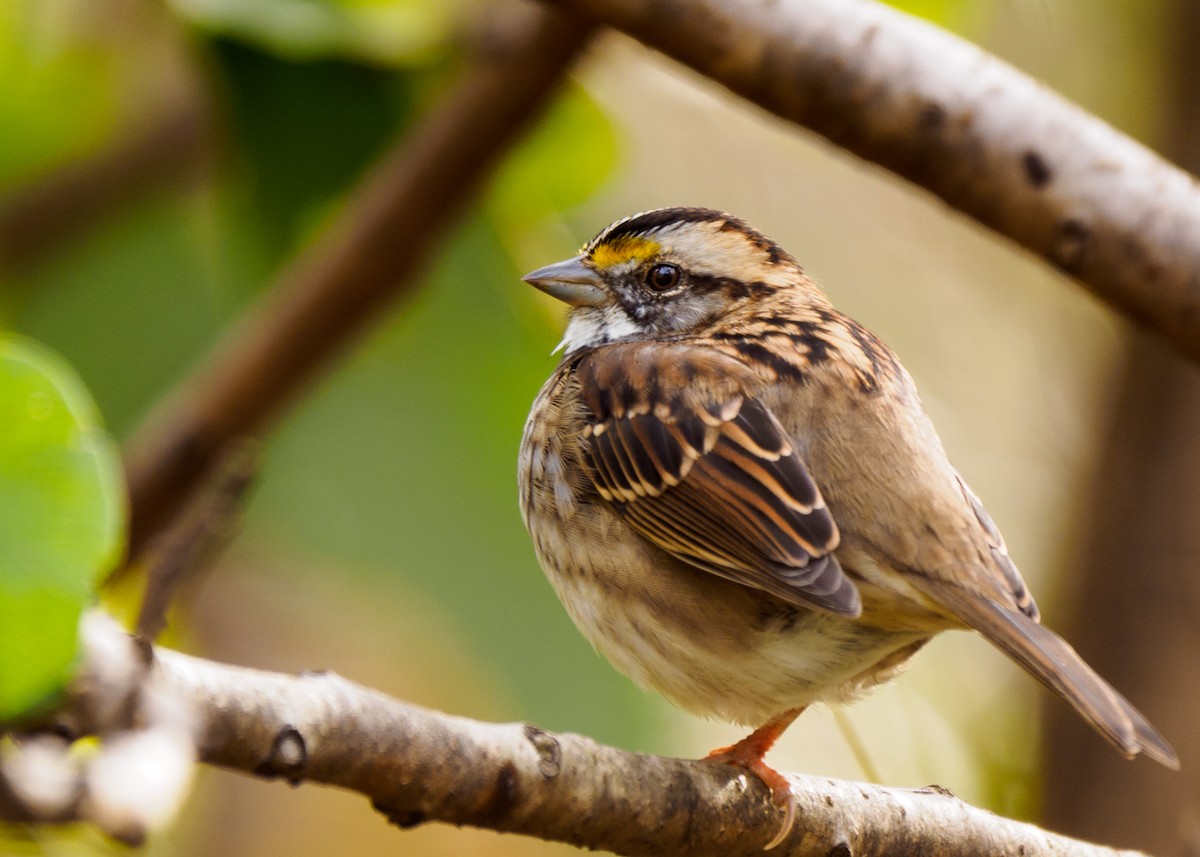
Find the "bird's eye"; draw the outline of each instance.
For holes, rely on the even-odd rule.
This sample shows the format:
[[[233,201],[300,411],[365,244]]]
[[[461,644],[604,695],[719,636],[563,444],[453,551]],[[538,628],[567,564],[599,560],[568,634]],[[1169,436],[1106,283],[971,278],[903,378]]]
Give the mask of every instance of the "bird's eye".
[[[681,274],[680,270],[677,266],[670,264],[657,264],[650,267],[647,271],[645,279],[647,285],[652,289],[659,292],[670,290],[678,284]]]

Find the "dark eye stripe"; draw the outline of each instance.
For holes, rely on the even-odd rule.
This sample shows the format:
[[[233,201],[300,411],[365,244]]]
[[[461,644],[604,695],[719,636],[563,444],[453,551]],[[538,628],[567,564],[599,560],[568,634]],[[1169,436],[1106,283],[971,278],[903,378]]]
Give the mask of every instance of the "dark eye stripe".
[[[721,277],[689,271],[689,288],[690,292],[706,293],[720,291],[725,292],[729,297],[738,299],[748,297],[752,295],[761,296],[767,296],[778,290],[774,287],[762,281],[744,281],[726,277]]]

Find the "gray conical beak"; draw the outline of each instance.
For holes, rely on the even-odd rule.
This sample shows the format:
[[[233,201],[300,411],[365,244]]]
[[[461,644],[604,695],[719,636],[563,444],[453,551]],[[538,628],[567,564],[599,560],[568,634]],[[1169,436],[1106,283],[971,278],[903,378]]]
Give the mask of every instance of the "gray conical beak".
[[[582,263],[583,256],[577,256],[538,269],[526,275],[521,279],[544,292],[573,306],[596,306],[605,302],[608,297],[596,272]]]

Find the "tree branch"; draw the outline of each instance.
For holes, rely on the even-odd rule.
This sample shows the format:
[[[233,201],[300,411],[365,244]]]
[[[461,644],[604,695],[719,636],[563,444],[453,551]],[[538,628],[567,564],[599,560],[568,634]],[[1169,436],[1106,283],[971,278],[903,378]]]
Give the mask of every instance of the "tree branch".
[[[771,112],[810,129],[851,152],[891,170],[1062,269],[1128,317],[1158,333],[1194,360],[1200,357],[1200,190],[1194,178],[1027,76],[962,39],[873,0],[811,0],[792,4],[763,0],[552,0],[555,4],[591,15],[703,74]]]
[[[131,199],[162,185],[199,175],[212,157],[211,107],[200,93],[188,93],[169,105],[159,108],[158,114],[125,132],[100,150],[34,180],[0,197],[0,272],[11,275],[28,271],[65,241],[88,229]]]
[[[145,584],[135,629],[138,636],[153,641],[166,626],[168,611],[176,596],[184,587],[212,568],[211,560],[232,538],[238,528],[245,496],[258,473],[258,444],[246,440],[226,444],[202,481],[168,527],[161,530],[145,563]]]
[[[110,620],[94,614],[85,626],[87,660],[60,725],[76,732],[113,732],[114,712],[126,712],[130,724],[143,720],[127,701],[147,692],[185,713],[171,722],[191,722],[200,760],[264,777],[329,784],[361,793],[400,828],[435,821],[514,832],[627,855],[687,854],[691,857],[756,855],[775,834],[781,819],[764,786],[753,777],[723,765],[628,753],[573,734],[552,734],[528,725],[485,723],[442,714],[398,701],[329,673],[292,676],[219,664],[164,649],[156,649],[147,675],[145,653]],[[1069,857],[1110,857],[1135,854],[1086,844],[968,806],[940,789],[905,790],[794,774],[791,778],[798,806],[798,824],[774,853],[806,857],[918,854],[934,857],[1004,853]],[[89,807],[99,802],[90,796],[64,805]],[[0,815],[18,812],[0,799]]]
[[[172,519],[230,440],[261,431],[388,303],[414,288],[424,264],[455,217],[495,164],[550,99],[567,68],[595,28],[571,13],[534,7],[517,32],[491,33],[508,37],[492,43],[427,119],[372,170],[327,236],[285,271],[271,292],[143,424],[127,446],[126,467],[132,506],[130,557],[138,556],[149,538]]]

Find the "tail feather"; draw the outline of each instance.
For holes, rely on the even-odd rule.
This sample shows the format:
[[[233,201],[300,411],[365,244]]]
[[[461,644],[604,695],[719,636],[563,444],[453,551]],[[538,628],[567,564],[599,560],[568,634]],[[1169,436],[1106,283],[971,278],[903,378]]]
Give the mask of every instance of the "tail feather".
[[[1004,651],[1044,684],[1074,707],[1076,711],[1128,758],[1143,754],[1171,769],[1179,769],[1179,759],[1172,747],[1138,710],[1086,664],[1070,645],[1050,630],[1023,614],[953,583],[925,578],[929,592],[954,614]]]

